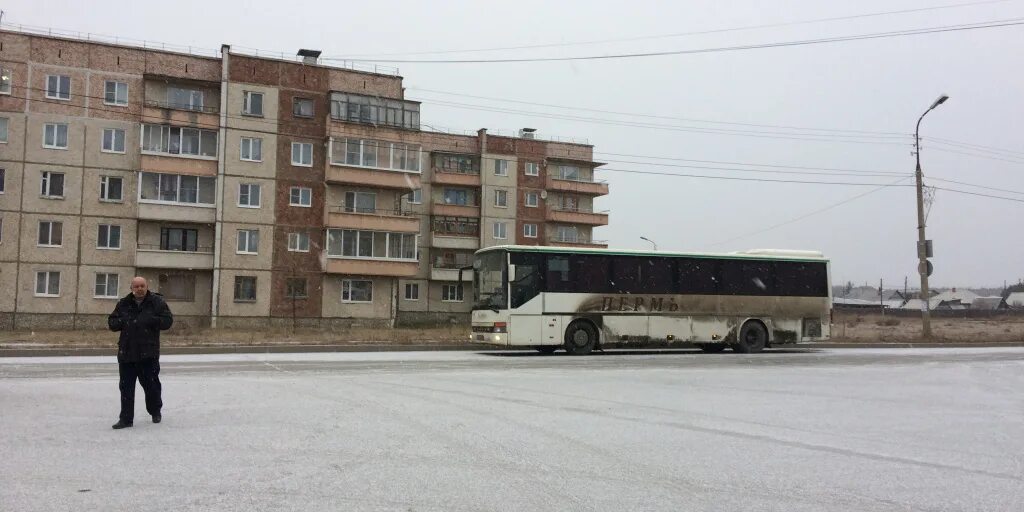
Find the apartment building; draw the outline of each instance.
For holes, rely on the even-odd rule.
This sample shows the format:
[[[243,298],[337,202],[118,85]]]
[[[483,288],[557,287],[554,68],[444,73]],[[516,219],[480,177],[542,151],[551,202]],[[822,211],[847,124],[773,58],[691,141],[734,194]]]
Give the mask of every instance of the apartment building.
[[[401,75],[322,65],[317,51],[301,50],[294,61],[235,53],[225,44],[216,58],[0,30],[0,288],[0,328],[99,327],[134,275],[144,276],[166,298],[183,325],[242,326],[288,324],[331,326],[445,322],[461,319],[470,311],[472,290],[468,272],[458,283],[458,269],[469,264],[474,250],[496,244],[604,245],[592,238],[593,229],[608,223],[608,214],[594,211],[593,199],[608,193],[607,185],[595,180],[591,145],[542,140],[527,128],[514,135],[442,133],[420,129],[421,104],[405,99]]]

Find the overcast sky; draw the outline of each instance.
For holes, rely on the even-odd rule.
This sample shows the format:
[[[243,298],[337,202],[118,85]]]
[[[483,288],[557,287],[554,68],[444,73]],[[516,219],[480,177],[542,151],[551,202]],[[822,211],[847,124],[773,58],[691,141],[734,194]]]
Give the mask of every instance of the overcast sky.
[[[907,174],[902,184],[913,184],[912,134],[917,117],[943,92],[951,98],[925,118],[921,135],[1005,150],[1011,153],[925,140],[921,159],[928,184],[1024,200],[1024,75],[1020,63],[1024,42],[1024,25],[814,45],[641,58],[555,62],[454,64],[398,63],[409,98],[422,100],[425,125],[460,130],[538,128],[539,134],[586,138],[608,169],[766,179],[891,184],[902,176],[839,175],[834,169]],[[945,26],[1024,17],[1024,0],[819,22],[779,25],[784,23],[967,3],[971,0],[802,1],[522,2],[449,1],[415,2],[228,2],[188,1],[144,3],[92,1],[6,2],[4,21],[211,48],[225,44],[293,53],[300,47],[318,49],[333,57],[406,53],[378,59],[499,59],[656,52],[781,42]],[[820,249],[833,261],[833,281],[902,286],[905,275],[916,285],[916,213],[913,187],[850,186],[699,179],[606,170],[597,173],[612,189],[597,205],[610,211],[610,223],[594,236],[622,249],[651,247],[638,236],[651,237],[664,250],[728,251],[752,248]],[[1024,203],[938,191],[927,225],[935,247],[933,286],[994,286],[1024,278]],[[611,40],[634,40],[496,51],[407,55],[411,52],[466,50]],[[794,165],[820,174],[776,174],[672,167],[682,165],[785,171]],[[427,90],[626,113],[622,115],[448,95]],[[928,180],[928,176],[1016,192],[1004,192]],[[761,167],[701,163],[650,157],[746,163]],[[742,131],[747,133],[700,133],[692,129]],[[812,213],[869,192],[864,196],[819,213]],[[816,130],[791,130],[771,126],[808,127]]]

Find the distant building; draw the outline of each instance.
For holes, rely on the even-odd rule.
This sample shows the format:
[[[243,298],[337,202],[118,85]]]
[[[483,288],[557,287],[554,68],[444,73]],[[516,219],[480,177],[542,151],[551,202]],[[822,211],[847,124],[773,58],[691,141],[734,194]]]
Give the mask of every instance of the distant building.
[[[1007,303],[1001,296],[993,296],[991,297],[978,297],[972,302],[971,309],[976,310],[998,310],[1007,309]]]
[[[1024,309],[1024,292],[1015,292],[1008,295],[1005,301],[1008,307],[1016,309]]]

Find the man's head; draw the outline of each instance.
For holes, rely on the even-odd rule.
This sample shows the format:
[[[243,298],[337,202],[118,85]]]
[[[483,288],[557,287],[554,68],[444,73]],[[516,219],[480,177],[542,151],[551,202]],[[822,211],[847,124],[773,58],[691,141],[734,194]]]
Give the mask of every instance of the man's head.
[[[131,289],[133,294],[136,298],[141,299],[145,297],[147,293],[148,289],[148,284],[146,280],[142,277],[134,277],[131,282]]]

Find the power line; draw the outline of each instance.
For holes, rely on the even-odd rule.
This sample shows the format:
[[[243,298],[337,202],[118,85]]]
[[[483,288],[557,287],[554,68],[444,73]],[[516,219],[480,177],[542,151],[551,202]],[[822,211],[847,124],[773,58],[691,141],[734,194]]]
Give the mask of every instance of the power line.
[[[939,178],[932,176],[928,176],[927,179],[946,183],[951,183],[966,186],[982,189],[1006,193],[1024,195],[1024,192],[1014,190],[990,187],[946,179]]]
[[[954,140],[935,137],[921,137],[922,140],[930,140],[937,143],[960,148],[984,153],[1003,154],[1002,156],[1013,158],[1020,158],[1024,159],[1024,151],[1019,151],[989,146],[980,145],[962,142]]]
[[[549,62],[617,59],[698,54],[810,45],[886,38],[928,34],[1015,26],[1024,24],[1024,18],[1010,18],[966,24],[952,25],[845,36],[755,44],[668,51],[561,57],[482,59],[357,59],[324,58],[323,60],[358,62],[405,63],[434,64],[470,64],[503,63]]]
[[[485,52],[589,45],[616,42],[626,42],[718,33],[808,24],[901,14],[981,5],[997,3],[1002,3],[1009,0],[987,0],[984,1],[954,4],[860,14],[795,21],[743,26],[738,27],[655,35],[585,41],[484,48],[480,49],[403,52],[364,54],[354,54],[349,57],[374,57],[404,55],[419,55]]]
[[[939,190],[956,193],[1002,200],[1016,202],[1024,203],[1024,199],[1011,198],[986,194],[972,192],[954,189],[939,187],[933,187],[934,189]]]
[[[959,150],[932,146],[928,148],[930,150],[951,153],[974,157],[977,158],[999,161],[1017,164],[1024,164],[1024,160],[1016,160],[981,154],[968,152]]]
[[[645,162],[632,160],[619,160],[609,159],[606,161],[610,163],[629,164],[634,164],[663,167],[694,169],[715,170],[755,173],[797,175],[811,175],[844,176],[879,177],[891,176],[895,173],[874,173],[852,172],[845,173],[839,172],[796,170],[791,171],[781,170],[747,169],[743,168],[687,165]],[[910,173],[901,173],[898,175],[913,175]]]
[[[812,170],[824,170],[856,173],[857,172],[896,175],[901,175],[905,174],[904,172],[884,171],[872,171],[842,168],[799,166],[772,164],[762,164],[745,162],[710,160],[703,160],[658,156],[652,156],[594,151],[594,155],[607,155],[662,160],[720,164],[733,165],[742,165],[759,167],[782,168]]]
[[[833,185],[842,186],[879,186],[883,187],[902,186],[911,186],[909,185],[896,185],[872,183],[850,182],[814,181],[808,180],[791,180],[756,178],[750,178],[727,176],[719,176],[692,174],[671,173],[654,171],[647,171],[627,169],[603,168],[602,172],[614,172],[635,174],[665,176],[687,178],[711,179],[720,180],[752,182],[772,183],[795,184]]]

